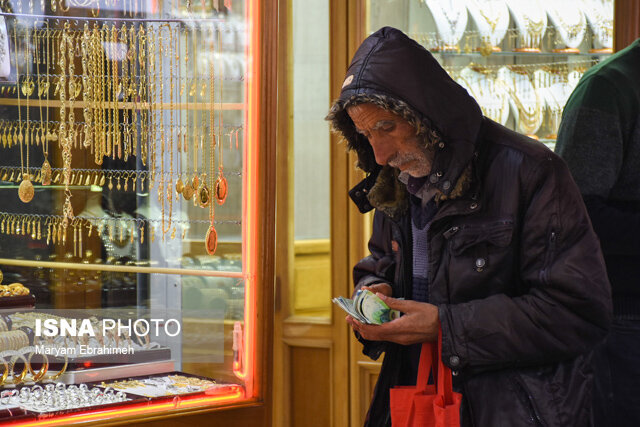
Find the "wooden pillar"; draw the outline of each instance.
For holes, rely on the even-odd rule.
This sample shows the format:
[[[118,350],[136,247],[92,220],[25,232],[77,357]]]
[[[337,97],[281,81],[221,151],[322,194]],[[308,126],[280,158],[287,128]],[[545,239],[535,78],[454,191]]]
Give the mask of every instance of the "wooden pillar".
[[[640,37],[640,1],[636,0],[616,0],[614,8],[614,50],[618,51],[623,49]]]

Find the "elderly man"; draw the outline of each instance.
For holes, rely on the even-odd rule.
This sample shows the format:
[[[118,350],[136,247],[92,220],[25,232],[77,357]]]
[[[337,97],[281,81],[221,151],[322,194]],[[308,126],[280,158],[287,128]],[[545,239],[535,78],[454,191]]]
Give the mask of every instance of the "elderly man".
[[[511,131],[485,117],[474,99],[447,75],[430,53],[396,29],[385,27],[368,37],[357,51],[348,70],[340,95],[327,118],[357,154],[366,178],[349,193],[362,212],[375,209],[369,255],[354,267],[355,288],[369,288],[404,315],[380,326],[362,324],[350,317],[346,318],[364,345],[364,353],[375,359],[386,353],[365,425],[389,426],[389,389],[394,386],[415,384],[420,343],[435,340],[441,325],[443,341],[443,362],[454,371],[454,387],[463,394],[462,425],[487,426],[582,426],[590,423],[588,353],[606,333],[611,318],[611,300],[603,259],[581,197],[563,161],[543,145]]]

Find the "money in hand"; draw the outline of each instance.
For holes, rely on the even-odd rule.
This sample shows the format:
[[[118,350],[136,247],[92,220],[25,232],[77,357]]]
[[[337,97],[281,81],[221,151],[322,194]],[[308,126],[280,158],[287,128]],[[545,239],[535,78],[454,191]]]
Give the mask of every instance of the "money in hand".
[[[381,299],[375,294],[368,290],[358,290],[353,299],[341,297],[334,298],[333,301],[351,316],[362,323],[379,325],[383,323],[391,321],[400,316],[399,310],[393,310]]]

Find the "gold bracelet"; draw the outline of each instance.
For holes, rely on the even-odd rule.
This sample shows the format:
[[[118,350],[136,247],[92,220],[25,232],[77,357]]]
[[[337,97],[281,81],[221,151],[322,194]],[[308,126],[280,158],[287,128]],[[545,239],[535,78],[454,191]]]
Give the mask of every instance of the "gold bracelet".
[[[0,386],[4,385],[9,373],[9,368],[8,364],[4,358],[0,356],[4,369],[2,376],[0,376]]]

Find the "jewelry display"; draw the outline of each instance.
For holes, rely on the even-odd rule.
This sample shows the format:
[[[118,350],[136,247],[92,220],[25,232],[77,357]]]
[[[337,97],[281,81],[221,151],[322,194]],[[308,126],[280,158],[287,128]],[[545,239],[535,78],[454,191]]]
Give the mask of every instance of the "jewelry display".
[[[488,56],[494,52],[500,52],[501,48],[498,46],[502,41],[506,34],[509,26],[509,10],[504,0],[491,0],[489,1],[469,0],[467,4],[467,9],[474,20],[481,38],[481,45],[477,48],[484,56]]]
[[[8,297],[23,296],[30,294],[30,290],[21,283],[13,283],[9,285],[0,285],[0,298]],[[2,328],[0,328],[0,331],[2,331]]]
[[[224,175],[223,170],[223,112],[219,110],[218,117],[218,134],[217,143],[219,151],[218,154],[218,177],[215,183],[215,196],[219,205],[223,205],[226,200],[228,193],[228,182]],[[224,66],[219,66],[220,74],[220,106],[223,102],[222,96],[223,92],[224,71]],[[212,154],[210,168],[212,175],[214,168],[214,159]],[[220,32],[218,34],[218,45],[221,47]],[[214,86],[213,78],[209,85]],[[205,203],[201,201],[201,206],[206,207]],[[233,133],[228,134],[231,140]],[[212,90],[212,103],[214,94]],[[208,190],[207,192],[207,203],[208,201]],[[219,58],[223,58],[221,54]],[[212,122],[210,126],[214,126]]]
[[[210,224],[205,236],[205,244],[206,250],[209,255],[214,255],[217,249],[218,237],[214,224],[215,212],[214,203],[209,201],[209,212]],[[212,170],[210,175],[211,179],[211,188],[215,188],[213,168],[215,163],[215,146],[216,148],[215,132],[213,132],[213,125],[215,122],[214,111],[211,107],[210,112],[209,122],[212,129],[212,139],[210,143],[210,165]],[[215,97],[215,89],[214,62],[212,58],[209,64],[209,70],[210,102],[214,105]],[[217,143],[221,145],[222,143],[218,135],[218,139]],[[218,111],[219,118],[222,114],[222,111]],[[222,83],[222,79],[220,79],[221,85]]]
[[[555,31],[564,45],[564,47],[552,50],[559,53],[580,53],[579,47],[584,37],[587,27],[586,19],[582,11],[566,4],[552,0],[545,0],[544,3],[548,15],[554,26]]]
[[[64,410],[83,408],[123,402],[131,400],[124,392],[117,392],[112,388],[90,387],[86,384],[74,385],[68,385],[61,383],[47,384],[43,387],[39,385],[27,386],[17,389],[11,389],[0,391],[0,404],[7,406],[14,406],[38,413],[58,412]]]
[[[543,6],[540,0],[519,0],[517,1],[510,1],[508,5],[510,9],[519,33],[520,47],[513,49],[517,52],[540,52],[541,49],[542,39],[547,27],[547,15]]]
[[[21,105],[20,100],[21,92],[27,96],[27,121],[26,141],[27,163],[27,169],[28,171],[29,149],[28,145],[29,141],[29,112],[28,97],[34,89],[28,85],[32,83],[29,78],[29,56],[28,52],[29,41],[26,42],[26,59],[27,67],[26,78],[21,85],[20,82],[19,63],[18,54],[17,31],[14,27],[14,43],[16,66],[16,83],[18,106],[18,123],[19,129],[18,140],[20,149],[21,167],[20,175],[22,178],[18,191],[18,196],[22,202],[27,203],[33,199],[35,191],[31,182],[30,183],[29,175],[25,173],[24,168],[23,142],[25,138],[23,134],[23,123],[21,117]]]
[[[441,41],[438,46],[438,50],[445,51],[460,51],[459,43],[462,37],[468,21],[467,9],[464,0],[448,0],[444,1],[436,0],[425,0],[425,2],[431,12],[437,28],[438,36]]]
[[[472,96],[477,100],[482,110],[484,115],[505,126],[509,116],[509,107],[508,94],[503,85],[496,83],[497,74],[495,71],[472,64],[462,69],[457,77],[458,82],[469,91]]]
[[[516,118],[517,127],[518,131],[532,137],[537,138],[535,134],[541,126],[543,117],[543,108],[542,101],[538,92],[536,92],[530,77],[529,70],[513,66],[511,67],[504,67],[498,70],[498,76],[497,80],[505,89],[509,95],[509,100],[512,105]]]
[[[10,76],[11,72],[10,58],[9,41],[6,24],[4,17],[0,15],[0,77],[5,78]]]
[[[211,317],[222,334],[227,320],[242,321],[245,314],[242,246],[235,236],[243,232],[244,176],[249,151],[239,141],[247,116],[250,81],[244,73],[248,46],[243,37],[246,8],[202,2],[204,13],[185,17],[182,3],[138,4],[137,0],[123,2],[87,0],[52,0],[34,11],[27,1],[13,2],[26,12],[3,7],[0,19],[7,21],[9,38],[5,55],[0,24],[0,66],[9,54],[11,84],[0,85],[0,98],[8,114],[0,118],[0,149],[12,150],[0,166],[0,190],[24,196],[27,182],[38,196],[27,210],[18,200],[0,210],[0,233],[11,249],[2,266],[7,278],[0,286],[0,302],[13,311],[0,319],[0,406],[24,410],[31,419],[49,419],[78,410],[140,399],[128,394],[135,385],[156,390],[156,394],[138,402],[148,404],[155,397],[211,392],[235,395],[243,388],[180,372],[136,378],[110,379],[102,388],[98,384],[123,368],[122,377],[139,371],[172,372],[166,368],[176,357],[173,335],[104,332],[92,318],[93,335],[64,333],[49,337],[47,317],[59,323],[77,320],[72,314],[51,317],[35,309],[75,310],[78,306],[103,320],[122,307],[130,318],[152,318],[141,310],[160,308],[158,293],[168,273],[177,278],[175,292],[180,295],[183,279],[203,276],[201,282],[219,292],[202,299],[207,305],[212,295],[235,303]],[[194,342],[219,345],[212,353],[217,359],[231,344],[217,339]],[[94,385],[80,383],[95,373],[101,374]],[[105,349],[135,351],[107,354]],[[165,305],[172,311],[176,303],[172,298]],[[215,203],[223,206],[215,217]],[[167,316],[160,327],[171,325]],[[140,19],[127,19],[140,13]]]
[[[228,384],[219,384],[213,380],[196,377],[181,375],[166,375],[164,376],[156,376],[148,378],[142,378],[116,381],[112,382],[102,382],[101,386],[105,388],[112,388],[125,391],[132,394],[149,397],[154,397],[169,396],[201,392],[216,387],[228,387]]]
[[[594,47],[588,52],[598,54],[613,53],[613,13],[614,9],[612,0],[582,0],[581,8],[587,19],[590,27],[594,35]]]
[[[43,89],[38,91],[40,114],[40,131],[41,141],[44,159],[40,172],[40,181],[42,185],[50,185],[52,176],[52,171],[51,166],[48,160],[49,141],[53,140],[53,134],[49,132],[49,90],[50,84],[49,73],[46,73],[46,80],[42,81]],[[48,64],[49,50],[50,45],[49,40],[49,33],[48,22],[47,24],[47,30],[45,34],[46,38],[46,52],[44,52],[46,58],[45,63]],[[44,121],[42,119],[42,93],[46,94],[46,117]],[[37,66],[37,73],[40,77],[40,61]]]

